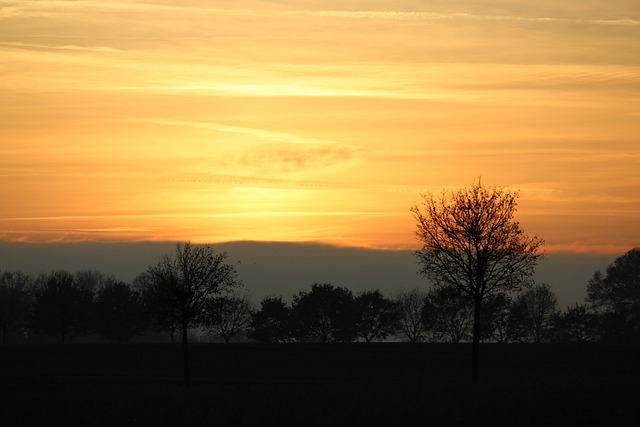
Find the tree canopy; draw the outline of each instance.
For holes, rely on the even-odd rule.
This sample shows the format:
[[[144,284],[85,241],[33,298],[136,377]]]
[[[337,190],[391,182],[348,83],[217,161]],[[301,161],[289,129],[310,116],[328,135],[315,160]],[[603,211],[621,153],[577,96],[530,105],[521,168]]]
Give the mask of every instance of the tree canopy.
[[[128,342],[134,337],[141,334],[149,328],[149,322],[143,304],[141,296],[128,285],[122,282],[113,282],[97,291],[94,304],[94,328],[100,335],[108,339],[123,343]]]
[[[36,294],[31,321],[31,325],[35,330],[49,334],[57,334],[62,343],[72,340],[77,336],[85,334],[90,331],[93,299],[93,294],[91,290],[78,284],[74,275],[64,270],[60,270],[39,278],[41,288]]]
[[[295,325],[293,332],[296,339],[300,341],[331,342],[352,342],[356,336],[356,308],[353,295],[349,289],[337,287],[327,283],[314,283],[310,292],[304,292],[294,295],[291,314]]]

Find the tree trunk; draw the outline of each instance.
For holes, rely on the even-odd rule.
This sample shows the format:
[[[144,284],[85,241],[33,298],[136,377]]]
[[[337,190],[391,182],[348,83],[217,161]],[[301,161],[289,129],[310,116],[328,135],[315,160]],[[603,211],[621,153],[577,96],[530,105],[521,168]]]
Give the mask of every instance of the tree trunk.
[[[473,333],[472,356],[472,380],[474,384],[478,382],[479,376],[479,357],[480,347],[481,325],[481,308],[482,298],[474,298],[474,318]]]
[[[3,329],[2,344],[5,345],[6,343],[7,329],[7,325],[5,322],[3,325]]]
[[[190,366],[189,362],[188,339],[188,327],[187,322],[183,322],[182,327],[182,339],[183,357],[183,361],[185,381],[185,384],[188,388],[190,385]]]

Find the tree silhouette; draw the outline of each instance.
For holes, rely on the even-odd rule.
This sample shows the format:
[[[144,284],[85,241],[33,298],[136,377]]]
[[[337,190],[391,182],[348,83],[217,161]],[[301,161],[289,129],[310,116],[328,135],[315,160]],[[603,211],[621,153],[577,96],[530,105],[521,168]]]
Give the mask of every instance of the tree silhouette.
[[[104,337],[121,343],[128,342],[134,337],[142,333],[149,328],[149,320],[146,314],[142,299],[138,292],[133,290],[126,284],[122,282],[112,282],[101,289],[97,292],[94,305],[94,327],[97,333]]]
[[[77,336],[85,334],[90,330],[93,295],[89,289],[79,286],[72,274],[63,270],[52,272],[49,276],[42,276],[39,280],[42,284],[41,289],[36,293],[31,322],[32,327],[36,330],[48,334],[58,335],[62,343],[73,340]]]
[[[407,338],[410,342],[414,343],[423,340],[426,329],[423,316],[424,312],[423,308],[426,295],[427,294],[415,288],[409,291],[401,290],[395,295],[394,300],[397,312],[397,322],[398,331]]]
[[[517,207],[518,194],[494,187],[486,188],[479,180],[468,187],[452,193],[445,192],[438,198],[430,194],[423,195],[422,207],[414,205],[411,209],[417,222],[416,236],[423,246],[415,254],[420,264],[419,272],[431,280],[436,287],[454,287],[471,298],[474,305],[474,317],[472,359],[472,380],[477,383],[479,372],[479,345],[481,338],[481,322],[483,302],[487,296],[516,290],[529,284],[537,261],[542,256],[541,249],[543,241],[537,237],[528,237],[514,218]]]
[[[292,312],[292,318],[294,322],[293,334],[298,341],[306,341],[327,343],[328,342],[352,342],[356,336],[356,309],[354,299],[350,290],[340,287],[335,287],[329,283],[322,284],[314,283],[310,292],[301,292],[293,297]]]
[[[252,327],[251,337],[256,340],[262,342],[285,342],[291,340],[290,321],[291,308],[282,299],[282,297],[266,297],[260,303],[260,309],[254,314],[251,325]]]
[[[597,340],[597,330],[596,317],[587,304],[577,304],[566,309],[566,311],[556,316],[554,328],[554,340],[562,342],[588,342]]]
[[[232,339],[241,333],[246,331],[251,323],[252,317],[252,313],[251,302],[248,296],[235,296],[228,296],[218,297],[210,301],[208,309],[206,324],[207,329],[215,335],[220,337],[227,343]]]
[[[384,340],[390,335],[394,334],[397,328],[397,320],[398,314],[394,302],[387,298],[385,298],[379,290],[361,292],[355,299],[355,303],[357,312],[357,336],[367,342]]]
[[[423,319],[426,328],[433,336],[437,340],[446,340],[455,343],[468,339],[470,335],[473,318],[473,306],[471,300],[466,296],[461,295],[457,288],[449,287],[431,289],[427,294],[424,302],[423,311]]]
[[[529,289],[517,296],[511,307],[509,326],[510,333],[511,338],[517,341],[533,342],[537,343],[546,342],[551,340],[557,315],[558,315],[557,304],[557,298],[550,288],[547,284],[541,284]]]
[[[0,273],[0,326],[2,329],[2,344],[6,344],[8,332],[25,326],[31,309],[31,294],[32,278],[21,272],[16,272],[4,271]]]
[[[630,341],[640,341],[640,248],[634,248],[614,260],[613,264],[607,267],[605,276],[599,271],[595,272],[587,287],[587,301],[598,316],[601,326],[601,332],[603,340]]]
[[[487,296],[483,302],[483,314],[481,320],[482,324],[481,331],[481,340],[492,341],[503,343],[509,341],[509,319],[512,302],[510,297],[503,293]]]
[[[78,287],[86,289],[92,293],[96,293],[102,288],[107,285],[112,284],[116,280],[112,277],[108,277],[102,272],[98,270],[91,269],[82,270],[76,271],[74,275],[76,283]]]
[[[171,344],[175,343],[175,336],[180,327],[179,321],[170,313],[162,313],[154,299],[156,294],[146,291],[153,286],[153,277],[146,271],[136,276],[132,282],[132,289],[140,295],[144,309],[149,321],[149,330],[152,331],[164,332],[168,334]]]
[[[190,386],[190,375],[188,333],[190,327],[202,325],[206,319],[207,309],[211,301],[222,293],[240,285],[235,267],[226,263],[227,253],[216,253],[210,245],[195,245],[188,242],[176,244],[175,250],[170,254],[162,256],[158,263],[149,267],[147,273],[147,280],[143,280],[143,291],[148,308],[165,324],[179,324],[181,332],[185,381],[186,385]]]

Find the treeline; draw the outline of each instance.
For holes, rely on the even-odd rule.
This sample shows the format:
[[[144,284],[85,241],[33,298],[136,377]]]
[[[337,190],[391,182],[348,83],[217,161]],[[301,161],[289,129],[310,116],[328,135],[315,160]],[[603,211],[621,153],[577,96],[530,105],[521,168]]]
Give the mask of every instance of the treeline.
[[[0,324],[2,328],[2,342],[32,342],[47,336],[64,343],[83,337],[124,343],[144,337],[149,340],[161,333],[172,340],[184,325],[189,325],[189,333],[201,340],[280,342],[369,342],[386,340],[444,342],[467,342],[472,338],[473,302],[452,288],[432,288],[426,292],[417,289],[399,291],[386,297],[378,289],[354,294],[349,289],[327,283],[314,283],[310,289],[294,294],[290,303],[278,296],[264,298],[256,305],[235,286],[217,290],[203,300],[197,311],[189,312],[196,302],[187,299],[180,305],[162,293],[171,286],[171,275],[162,275],[162,262],[127,284],[93,270],[73,273],[61,270],[34,277],[18,272],[0,272]],[[482,322],[482,340],[486,342],[619,342],[640,343],[640,249],[634,249],[617,259],[604,274],[596,271],[587,286],[587,300],[563,310],[558,308],[556,296],[547,284],[536,285],[514,295],[498,294],[485,301]],[[225,267],[223,255],[210,261]],[[189,322],[180,322],[189,315]]]

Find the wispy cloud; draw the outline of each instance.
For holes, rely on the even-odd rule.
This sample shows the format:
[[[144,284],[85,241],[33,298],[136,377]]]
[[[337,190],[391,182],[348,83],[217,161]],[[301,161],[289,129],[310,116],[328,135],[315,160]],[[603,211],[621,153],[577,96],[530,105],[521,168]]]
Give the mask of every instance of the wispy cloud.
[[[286,14],[322,17],[383,20],[422,21],[445,20],[460,20],[505,21],[535,22],[542,23],[559,23],[586,24],[622,26],[636,26],[640,25],[640,20],[628,19],[590,19],[570,18],[548,17],[534,17],[511,15],[486,15],[456,12],[448,13],[421,11],[366,10],[319,10],[315,11],[303,10],[282,12]]]
[[[121,50],[106,46],[89,46],[67,45],[39,44],[33,43],[11,42],[0,42],[0,46],[20,48],[35,49],[70,51],[87,52],[110,53],[117,53],[122,52]]]
[[[174,126],[203,129],[218,133],[240,135],[244,139],[230,143],[218,143],[218,149],[225,147],[227,154],[222,162],[218,161],[218,165],[223,164],[228,172],[238,171],[250,172],[257,176],[261,174],[268,177],[276,177],[282,174],[291,174],[308,173],[319,169],[334,170],[356,164],[362,160],[357,146],[336,141],[325,140],[288,133],[208,122],[199,122],[151,119],[146,122],[156,123],[167,126]],[[195,167],[194,172],[201,173],[211,168],[216,169],[215,165],[210,165],[203,159],[204,165]]]
[[[280,142],[284,142],[292,144],[298,144],[307,145],[311,144],[318,145],[331,145],[340,144],[338,142],[305,137],[287,133],[254,128],[228,125],[212,122],[203,122],[183,121],[154,119],[147,120],[137,120],[140,122],[147,122],[173,126],[182,126],[198,128],[210,130],[218,132],[235,133],[253,136],[263,139]]]

